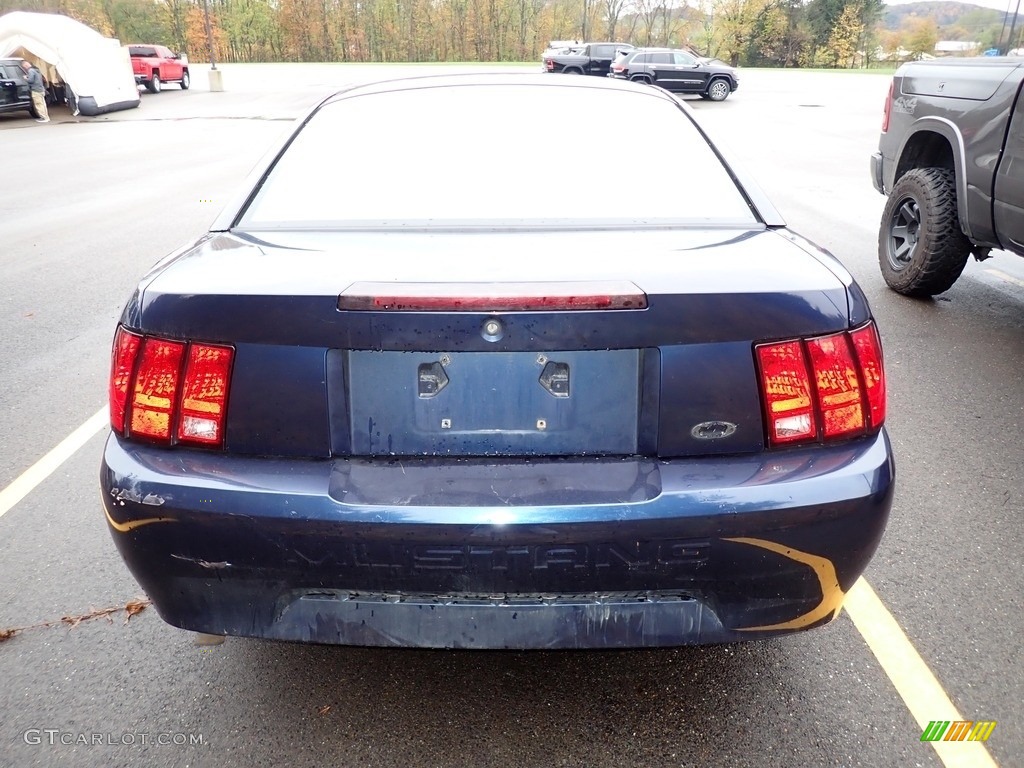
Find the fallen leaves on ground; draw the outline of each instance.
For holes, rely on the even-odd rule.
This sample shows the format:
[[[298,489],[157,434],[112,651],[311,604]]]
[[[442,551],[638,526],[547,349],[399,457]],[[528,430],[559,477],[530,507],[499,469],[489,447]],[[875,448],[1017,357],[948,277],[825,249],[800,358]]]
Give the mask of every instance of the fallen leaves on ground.
[[[151,600],[144,598],[138,598],[128,602],[124,605],[92,610],[84,614],[63,616],[58,620],[45,621],[37,624],[0,630],[0,642],[5,641],[26,630],[52,627],[61,624],[66,624],[70,628],[76,627],[84,621],[99,618],[105,618],[111,622],[111,616],[121,611],[125,612],[124,624],[127,625],[131,617],[137,615],[151,605]]]
[[[147,599],[135,599],[137,600],[130,601],[124,606],[125,616],[124,625],[128,624],[131,617],[140,613],[146,609],[152,602]]]

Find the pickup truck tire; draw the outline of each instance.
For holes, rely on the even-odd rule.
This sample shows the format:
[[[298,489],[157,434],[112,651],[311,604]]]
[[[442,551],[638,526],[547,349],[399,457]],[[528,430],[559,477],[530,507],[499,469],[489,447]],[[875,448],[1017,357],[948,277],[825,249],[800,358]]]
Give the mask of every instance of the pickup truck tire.
[[[187,90],[190,86],[190,76],[187,69],[183,71],[182,76],[180,83],[181,90]]]
[[[723,101],[728,97],[731,92],[730,84],[723,78],[715,78],[710,83],[706,91],[708,100],[718,102]]]
[[[151,80],[147,83],[147,87],[150,92],[155,93],[159,93],[162,88],[161,80],[158,73],[154,72],[152,75]]]
[[[932,296],[948,290],[962,273],[971,250],[971,244],[960,229],[958,215],[955,178],[953,170],[939,168],[919,168],[907,172],[895,184],[889,196],[882,216],[878,247],[880,268],[886,282],[891,289],[904,295],[918,297]]]

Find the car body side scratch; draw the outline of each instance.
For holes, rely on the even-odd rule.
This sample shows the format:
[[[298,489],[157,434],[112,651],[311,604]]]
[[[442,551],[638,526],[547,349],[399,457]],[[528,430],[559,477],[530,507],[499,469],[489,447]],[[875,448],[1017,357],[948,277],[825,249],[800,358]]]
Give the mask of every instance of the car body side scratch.
[[[130,501],[143,504],[155,506],[160,506],[164,504],[166,500],[162,497],[152,493],[147,494],[144,496],[135,489],[131,488],[119,489],[121,488],[112,488],[110,492],[115,501]]]
[[[198,558],[194,558],[176,554],[171,554],[172,558],[197,564],[203,568],[215,570],[225,569],[231,567],[231,563],[225,561],[219,562],[211,562]]]

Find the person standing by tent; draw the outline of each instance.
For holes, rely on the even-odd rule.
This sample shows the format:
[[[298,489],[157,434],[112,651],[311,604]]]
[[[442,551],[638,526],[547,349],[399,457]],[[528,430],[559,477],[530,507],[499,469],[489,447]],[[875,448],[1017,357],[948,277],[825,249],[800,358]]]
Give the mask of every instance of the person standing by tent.
[[[25,73],[26,79],[30,89],[34,107],[37,115],[36,121],[42,123],[49,122],[49,118],[45,100],[45,86],[42,74],[27,61],[22,59],[21,66]]]

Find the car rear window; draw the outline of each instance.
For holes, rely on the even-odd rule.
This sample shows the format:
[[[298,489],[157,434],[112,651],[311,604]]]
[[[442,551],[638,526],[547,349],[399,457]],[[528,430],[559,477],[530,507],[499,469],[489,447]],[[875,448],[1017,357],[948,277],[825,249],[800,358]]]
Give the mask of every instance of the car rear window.
[[[415,223],[422,226],[464,224],[553,225],[613,222],[634,225],[678,223],[752,223],[758,221],[733,179],[696,127],[676,103],[656,91],[620,91],[601,88],[511,84],[487,88],[469,84],[348,96],[326,104],[314,114],[277,161],[238,222],[243,228],[336,227]],[[599,189],[587,181],[552,180],[552,170],[568,167],[592,170],[599,177],[612,169],[629,180]],[[607,126],[604,130],[567,131],[558,114],[589,126]],[[621,130],[628,124],[629,134],[646,140],[626,148]]]

